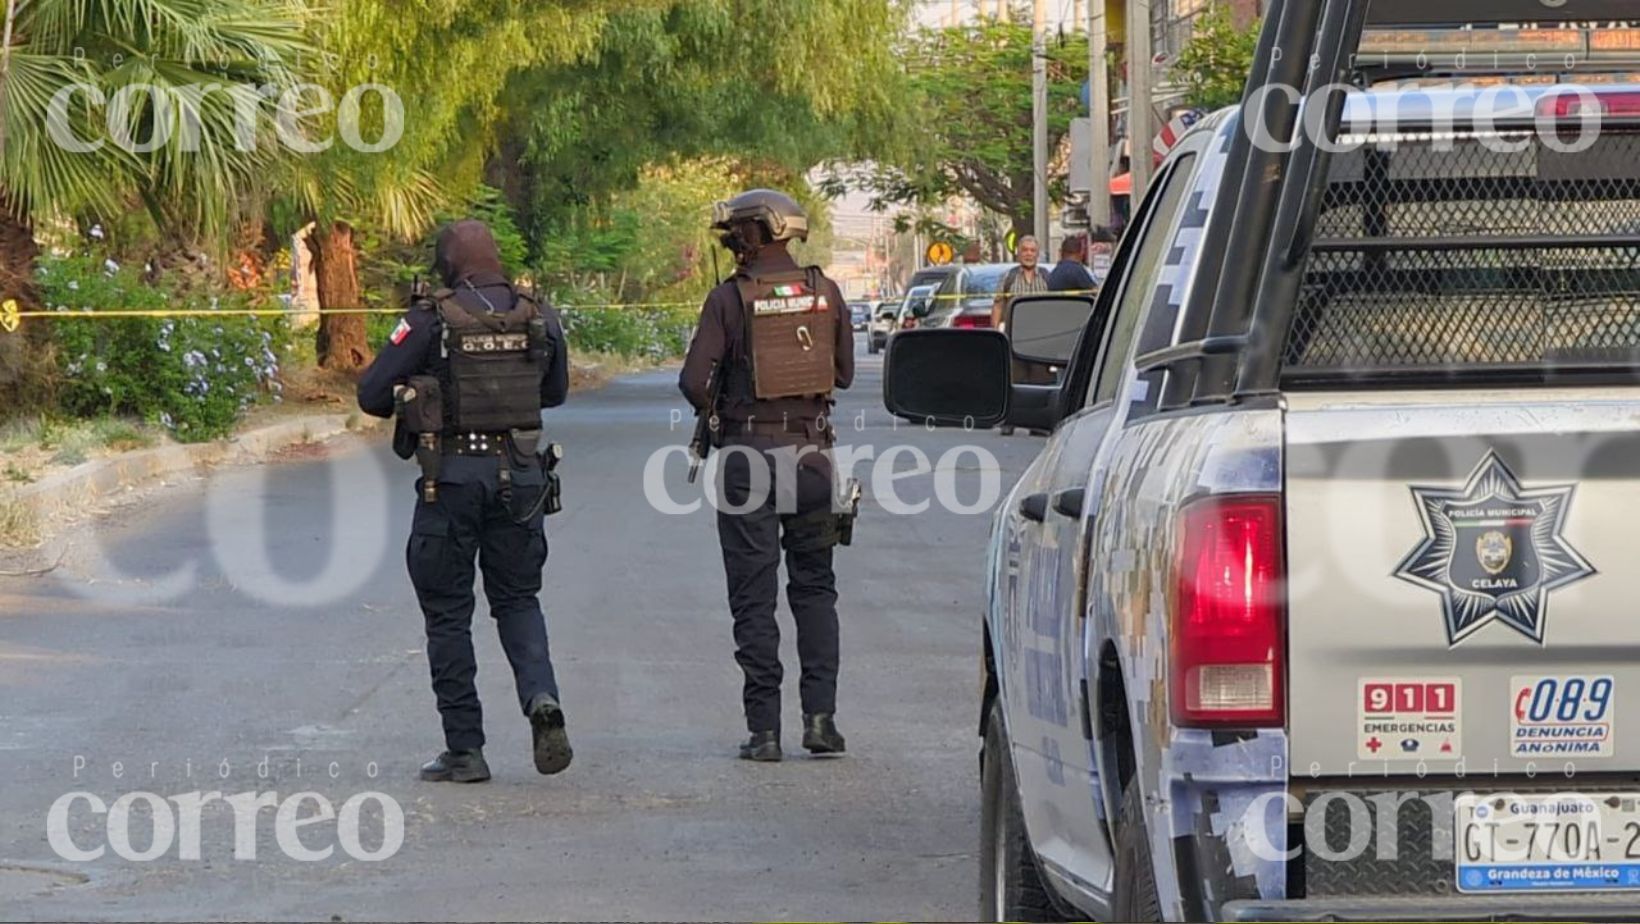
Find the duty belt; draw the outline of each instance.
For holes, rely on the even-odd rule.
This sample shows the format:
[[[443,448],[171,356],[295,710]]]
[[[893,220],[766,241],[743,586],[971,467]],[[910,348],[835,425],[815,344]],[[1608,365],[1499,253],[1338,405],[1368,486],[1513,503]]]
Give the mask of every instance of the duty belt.
[[[747,421],[727,419],[722,422],[723,433],[728,436],[753,435],[775,437],[795,435],[809,437],[818,435],[818,425],[816,420],[799,418],[780,421],[768,420],[753,420]]]
[[[473,432],[455,434],[445,438],[445,452],[456,455],[467,456],[498,457],[508,453],[510,436],[505,433],[481,433]]]

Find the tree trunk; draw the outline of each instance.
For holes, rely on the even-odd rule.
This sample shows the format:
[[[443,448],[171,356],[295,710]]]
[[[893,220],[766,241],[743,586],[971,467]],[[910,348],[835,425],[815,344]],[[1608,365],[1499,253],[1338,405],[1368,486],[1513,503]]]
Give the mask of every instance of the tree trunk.
[[[0,332],[0,418],[34,408],[49,398],[51,355],[48,326],[38,320],[23,320],[21,329],[12,333]],[[35,264],[40,250],[33,237],[31,224],[16,208],[9,196],[0,190],[0,301],[15,300],[22,311],[40,308],[35,278]]]
[[[321,309],[354,309],[362,307],[357,272],[356,246],[352,226],[337,220],[328,227],[318,229],[309,237],[308,246],[312,254],[317,283],[317,293]],[[325,314],[321,316],[316,342],[319,363],[322,368],[339,371],[357,371],[367,365],[371,358],[363,314]]]

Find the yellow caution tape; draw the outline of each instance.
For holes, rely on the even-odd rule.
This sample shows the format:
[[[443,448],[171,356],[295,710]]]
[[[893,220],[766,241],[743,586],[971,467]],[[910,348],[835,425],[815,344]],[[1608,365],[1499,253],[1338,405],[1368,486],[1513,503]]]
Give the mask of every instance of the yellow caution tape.
[[[0,332],[11,333],[17,331],[24,319],[45,318],[66,320],[99,319],[218,317],[310,317],[328,315],[396,315],[404,312],[405,308],[342,308],[320,309],[278,308],[256,309],[162,309],[144,310],[124,309],[102,310],[21,310],[15,299],[7,299],[0,307]],[[560,305],[558,309],[567,311],[590,310],[674,309],[699,307],[699,302],[661,302],[657,303],[604,303]],[[991,293],[952,293],[930,296],[932,301],[979,300],[997,297]],[[1073,296],[1094,296],[1099,290],[1077,290],[1073,291],[1029,294]]]
[[[999,297],[1004,297],[1000,293],[986,292],[974,293],[951,293],[928,296],[927,300],[938,301],[993,301]],[[1030,296],[1098,296],[1100,289],[1088,290],[1045,291],[1041,292],[1018,293],[1006,297],[1010,298],[1020,298]],[[902,295],[877,300],[884,302],[903,301],[906,296]]]
[[[9,333],[18,330],[23,319],[40,318],[67,320],[100,319],[215,317],[311,317],[325,315],[398,315],[404,313],[404,308],[309,309],[289,308],[243,309],[163,309],[141,310],[130,309],[88,310],[63,309],[59,310],[20,310],[15,300],[7,300],[0,308],[0,330]],[[667,303],[622,303],[588,304],[557,306],[559,310],[658,309],[697,307],[696,302],[671,302]]]

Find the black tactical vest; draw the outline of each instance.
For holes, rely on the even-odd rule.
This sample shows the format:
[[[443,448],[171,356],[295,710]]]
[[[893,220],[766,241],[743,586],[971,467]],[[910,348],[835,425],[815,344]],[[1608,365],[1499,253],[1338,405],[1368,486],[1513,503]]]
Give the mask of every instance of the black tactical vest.
[[[493,312],[471,309],[456,300],[452,291],[442,290],[433,296],[443,325],[441,351],[446,360],[444,405],[447,432],[500,433],[515,429],[536,430],[541,428],[541,385],[556,347],[548,336],[539,304],[530,296],[516,292],[510,310]]]
[[[743,396],[762,401],[795,398],[824,398],[830,396],[835,384],[837,306],[831,305],[824,291],[824,277],[814,268],[758,277],[738,275],[735,279],[744,318]]]

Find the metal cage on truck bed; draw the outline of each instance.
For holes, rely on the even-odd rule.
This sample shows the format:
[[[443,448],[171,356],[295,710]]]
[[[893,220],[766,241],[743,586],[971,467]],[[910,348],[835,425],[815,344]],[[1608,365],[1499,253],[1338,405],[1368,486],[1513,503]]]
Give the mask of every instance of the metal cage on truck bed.
[[[1502,118],[1399,119],[1382,135],[1367,94],[1342,90],[1410,73],[1404,58],[1360,54],[1367,31],[1422,26],[1463,26],[1461,34],[1525,35],[1559,45],[1555,30],[1571,33],[1586,62],[1593,32],[1570,27],[1640,17],[1633,2],[1558,0],[1417,3],[1410,0],[1273,0],[1210,223],[1204,232],[1202,265],[1178,323],[1177,343],[1142,343],[1138,370],[1160,388],[1159,410],[1254,400],[1285,388],[1368,387],[1446,383],[1632,380],[1640,366],[1640,86],[1603,89],[1601,133],[1586,147],[1576,135],[1589,97],[1540,87]],[[1519,68],[1517,58],[1501,55],[1462,62],[1468,75]],[[1254,145],[1246,119],[1268,138],[1292,139],[1292,145]],[[1459,40],[1454,45],[1484,46],[1498,42]],[[1296,88],[1298,101],[1276,87]]]

